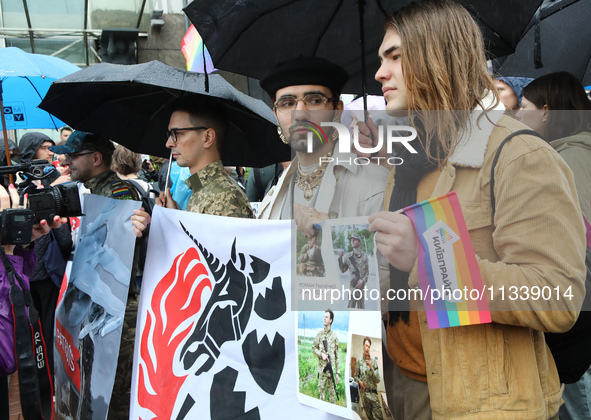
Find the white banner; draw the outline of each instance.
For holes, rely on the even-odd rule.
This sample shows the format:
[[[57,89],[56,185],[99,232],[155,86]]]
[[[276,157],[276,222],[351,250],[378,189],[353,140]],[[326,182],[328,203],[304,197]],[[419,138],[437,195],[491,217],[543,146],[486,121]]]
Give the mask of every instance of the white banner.
[[[116,200],[86,193],[83,197],[84,213],[80,226],[74,225],[79,232],[72,264],[68,264],[56,311],[54,366],[55,370],[56,408],[58,418],[86,418],[95,420],[106,419],[115,377],[121,337],[122,326],[128,294],[136,238],[130,218],[134,210],[139,208],[140,202],[128,200]]]
[[[285,418],[327,419],[336,417],[299,403],[297,396],[296,314],[290,310],[291,221],[267,221],[226,218],[165,209],[156,206],[152,219],[148,252],[141,291],[136,338],[130,419],[268,419]]]

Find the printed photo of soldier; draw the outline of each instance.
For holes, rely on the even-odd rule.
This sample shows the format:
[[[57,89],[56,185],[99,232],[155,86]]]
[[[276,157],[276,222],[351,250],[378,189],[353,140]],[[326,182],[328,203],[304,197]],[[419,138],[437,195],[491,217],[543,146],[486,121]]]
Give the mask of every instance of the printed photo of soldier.
[[[297,243],[296,250],[298,251],[297,258],[297,274],[307,277],[325,277],[325,267],[321,252],[322,238],[321,232],[318,232],[315,236],[308,238],[302,234],[299,230],[296,230],[297,234],[296,239]]]
[[[382,356],[381,352],[382,346],[381,340],[377,338],[353,334],[351,340],[351,358],[350,362],[351,370],[351,378],[349,378],[349,384],[351,393],[353,414],[353,419],[372,420],[388,420],[392,419],[390,412],[387,405],[382,369]]]
[[[349,320],[349,312],[333,312],[330,308],[325,311],[300,311],[298,315],[298,351],[300,379],[299,391],[303,394],[328,403],[346,407],[345,376],[345,364],[347,349],[347,335]]]
[[[374,233],[368,230],[368,224],[356,224],[352,225],[340,225],[332,227],[332,236],[334,253],[336,258],[339,276],[342,283],[349,286],[350,295],[347,307],[352,308],[365,309],[365,304],[368,297],[369,290],[375,289],[374,296],[370,295],[375,304],[379,299],[378,286],[374,261]]]

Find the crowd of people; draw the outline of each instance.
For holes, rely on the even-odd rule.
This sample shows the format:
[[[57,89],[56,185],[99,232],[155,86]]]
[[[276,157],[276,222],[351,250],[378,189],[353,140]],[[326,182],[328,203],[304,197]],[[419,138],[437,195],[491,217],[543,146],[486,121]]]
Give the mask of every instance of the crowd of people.
[[[344,106],[340,94],[349,77],[346,69],[319,57],[299,56],[270,68],[260,84],[272,99],[279,140],[291,146],[294,160],[248,170],[224,166],[220,153],[229,122],[226,107],[214,98],[186,95],[173,102],[168,131],[161,135],[175,162],[167,162],[133,152],[101,136],[63,127],[58,145],[46,135],[32,132],[9,144],[13,163],[42,158],[57,169],[43,179],[32,181],[39,189],[76,181],[82,191],[118,199],[143,200],[144,206],[131,217],[137,237],[133,274],[125,313],[117,373],[108,418],[128,418],[135,328],[142,273],[141,250],[151,219],[147,203],[168,208],[227,217],[255,218],[251,203],[260,202],[256,217],[263,220],[294,220],[298,230],[315,245],[316,225],[324,220],[367,215],[380,257],[380,289],[410,289],[420,287],[417,271],[418,239],[411,220],[399,210],[415,203],[457,191],[484,285],[490,288],[490,301],[503,301],[502,288],[544,286],[573,291],[570,299],[557,294],[556,299],[509,302],[491,313],[492,323],[430,330],[422,302],[414,300],[383,306],[384,377],[389,407],[395,419],[591,419],[591,369],[565,387],[544,333],[565,333],[577,322],[585,294],[585,255],[591,244],[591,102],[580,80],[567,72],[556,72],[534,79],[489,74],[481,31],[466,8],[451,0],[420,0],[403,7],[387,19],[379,52],[381,65],[374,77],[382,86],[386,112],[393,120],[402,118],[417,131],[413,153],[404,148],[393,151],[404,163],[393,166],[384,162],[355,165],[356,152],[341,153],[337,128],[325,127],[327,141],[315,136],[309,151],[309,123],[340,122]],[[69,220],[58,218],[42,222],[34,231],[30,245],[1,245],[30,290],[47,341],[51,343],[60,282],[47,271],[55,263],[46,256],[53,240],[65,261],[74,249]],[[339,254],[339,269],[351,273],[351,289],[367,284],[367,256],[359,251],[359,234],[351,234],[352,252]],[[325,312],[326,337],[317,338],[314,347],[322,377],[321,398],[334,399],[335,379],[324,371],[328,351],[319,346],[325,338],[333,348],[336,335],[329,330],[335,314]],[[12,336],[14,325],[8,297],[10,284],[3,271],[0,286],[0,337]],[[14,349],[0,340],[0,398],[7,398],[7,376],[16,371]],[[373,120],[357,121],[360,144],[371,145],[381,133]],[[13,184],[0,187],[1,209],[22,206]],[[364,353],[359,360],[369,359],[355,377],[366,387],[378,367]],[[349,301],[349,307],[364,309],[364,299]],[[375,402],[369,394],[363,401],[370,413]],[[47,346],[48,365],[53,369],[52,345]],[[385,147],[374,155],[390,157]],[[338,367],[337,353],[332,352],[332,363]],[[363,341],[369,355],[371,338]],[[523,133],[527,127],[537,133]]]

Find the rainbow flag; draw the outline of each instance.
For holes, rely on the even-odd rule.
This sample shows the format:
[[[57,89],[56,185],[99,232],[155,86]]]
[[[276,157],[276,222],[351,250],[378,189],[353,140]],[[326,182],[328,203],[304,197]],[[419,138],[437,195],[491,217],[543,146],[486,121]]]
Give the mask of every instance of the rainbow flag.
[[[418,255],[418,274],[427,316],[428,324],[430,329],[487,323],[491,323],[491,318],[486,293],[470,238],[456,192],[453,191],[443,196],[430,199],[405,208],[404,213],[411,219],[416,230],[419,244]]]
[[[208,74],[218,70],[214,66],[211,57],[204,44],[203,40],[192,24],[184,36],[181,45],[181,50],[186,60],[187,66],[187,70],[195,72],[204,73],[206,68]],[[205,48],[205,63],[203,59],[203,51]]]

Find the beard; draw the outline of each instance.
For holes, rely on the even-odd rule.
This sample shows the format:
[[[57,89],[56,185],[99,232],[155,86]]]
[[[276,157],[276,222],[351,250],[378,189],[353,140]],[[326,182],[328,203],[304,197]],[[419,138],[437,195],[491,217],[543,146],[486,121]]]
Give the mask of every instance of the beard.
[[[308,151],[308,135],[302,135],[298,134],[291,135],[288,141],[290,146],[294,151],[299,152],[304,152],[304,153]],[[319,149],[322,145],[321,141],[315,133],[310,132],[312,136],[312,150],[315,151]]]
[[[308,137],[311,136],[312,142],[312,150],[313,152],[321,148],[324,144],[321,140],[318,135],[311,131],[305,131],[296,132],[294,131],[303,126],[299,124],[294,124],[287,133],[287,140],[289,144],[293,151],[297,152],[301,152],[308,153]],[[328,132],[328,130],[326,133],[329,138],[333,131]]]

